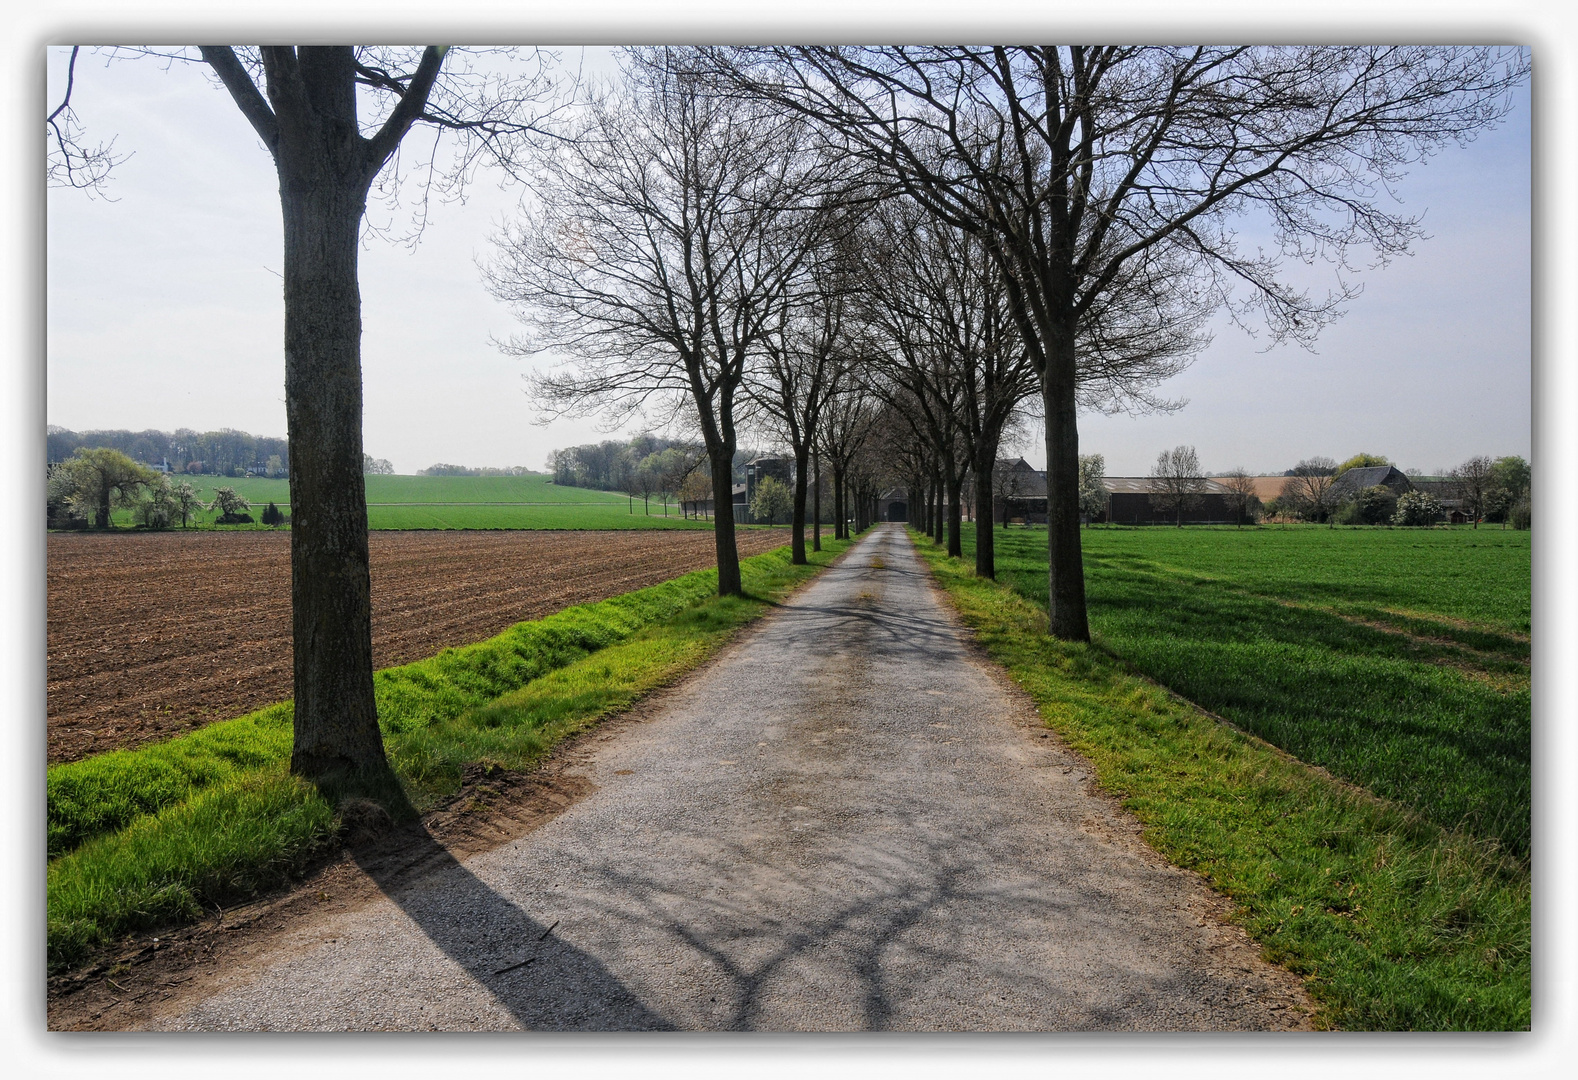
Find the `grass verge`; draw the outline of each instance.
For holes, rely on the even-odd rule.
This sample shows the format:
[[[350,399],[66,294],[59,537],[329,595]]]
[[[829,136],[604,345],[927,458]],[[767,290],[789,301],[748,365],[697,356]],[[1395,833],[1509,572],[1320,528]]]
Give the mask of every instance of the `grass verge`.
[[[188,921],[204,910],[280,885],[335,842],[339,817],[318,791],[287,776],[291,712],[288,703],[136,751],[117,751],[49,770],[48,959],[52,971],[67,968],[122,934]],[[459,788],[467,764],[527,769],[559,741],[695,667],[740,627],[756,618],[846,548],[848,542],[826,542],[808,566],[791,566],[787,547],[741,561],[744,598],[718,598],[715,571],[699,571],[665,583],[518,625],[491,640],[377,674],[375,680],[387,752],[413,806],[425,811]]]
[[[1048,635],[1046,611],[1004,585],[978,578],[917,535],[917,547],[981,644],[1034,699],[1046,723],[1095,765],[1097,780],[1140,819],[1148,842],[1178,865],[1195,871],[1238,904],[1239,919],[1270,959],[1303,975],[1320,1008],[1316,1023],[1333,1028],[1384,1030],[1527,1030],[1531,1019],[1531,893],[1528,869],[1491,842],[1443,829],[1408,809],[1341,782],[1130,672],[1122,662],[1095,646],[1062,642]]]

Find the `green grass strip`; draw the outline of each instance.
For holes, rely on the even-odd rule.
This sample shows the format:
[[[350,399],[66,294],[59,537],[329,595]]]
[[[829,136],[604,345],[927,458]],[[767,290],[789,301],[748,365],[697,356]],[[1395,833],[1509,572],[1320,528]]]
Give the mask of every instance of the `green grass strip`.
[[[917,535],[917,546],[981,644],[1034,699],[1048,725],[1094,764],[1098,781],[1139,818],[1147,841],[1178,865],[1195,871],[1238,904],[1238,918],[1271,960],[1303,975],[1320,1006],[1316,1023],[1333,1028],[1384,1030],[1527,1030],[1531,1019],[1531,889],[1527,867],[1503,854],[1495,843],[1443,829],[1406,808],[1335,780],[1127,670],[1123,663],[1095,646],[1062,642],[1049,636],[1046,612],[1006,586],[974,577],[969,568]]]
[[[48,881],[49,961],[52,971],[68,967],[124,933],[188,921],[202,911],[283,883],[334,841],[338,816],[316,790],[287,776],[291,714],[287,704],[145,749],[108,754],[51,771],[51,826],[59,793],[63,827],[69,792],[75,820],[107,821],[119,813],[125,822],[79,843],[50,863]],[[425,810],[459,788],[466,765],[478,764],[528,769],[557,742],[695,667],[741,626],[759,616],[849,545],[826,541],[809,566],[791,566],[787,547],[741,561],[745,598],[718,598],[715,571],[700,571],[660,585],[516,626],[493,639],[377,675],[387,752],[414,806]]]

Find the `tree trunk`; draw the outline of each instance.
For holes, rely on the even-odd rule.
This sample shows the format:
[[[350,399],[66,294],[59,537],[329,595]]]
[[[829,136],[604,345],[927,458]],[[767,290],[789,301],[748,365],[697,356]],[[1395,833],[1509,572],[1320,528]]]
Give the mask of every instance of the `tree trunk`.
[[[931,480],[931,487],[933,503],[932,509],[933,543],[941,547],[945,541],[945,500],[944,487],[940,468],[933,472]]]
[[[845,471],[841,468],[835,466],[834,475],[834,501],[836,508],[836,516],[835,539],[849,540],[846,490],[847,484]]]
[[[720,596],[739,595],[743,593],[735,534],[732,488],[732,469],[734,446],[720,446],[709,451],[713,482],[715,547],[718,565],[718,592]]]
[[[1078,439],[1076,418],[1074,337],[1071,324],[1050,346],[1042,379],[1046,426],[1050,633],[1062,640],[1089,641],[1078,512]]]
[[[947,513],[947,552],[950,557],[962,557],[961,482],[958,467],[950,467],[946,481]]]
[[[975,531],[976,539],[975,572],[978,577],[995,579],[995,558],[994,511],[992,499],[996,449],[982,446],[977,452],[975,464],[976,479],[975,490]]]
[[[807,564],[806,551],[806,516],[808,489],[808,477],[809,451],[803,447],[796,450],[795,457],[795,484],[793,494],[791,552],[791,562],[794,566]]]
[[[298,157],[283,138],[278,160],[284,233],[285,381],[292,509],[291,551],[294,690],[294,740],[290,771],[316,780],[377,787],[392,779],[385,756],[373,692],[368,543],[363,466],[358,251],[365,183],[332,174],[333,151],[309,146]]]
[[[821,483],[819,463],[819,455],[813,452],[812,458],[813,462],[813,550],[818,552],[822,550],[821,541]]]

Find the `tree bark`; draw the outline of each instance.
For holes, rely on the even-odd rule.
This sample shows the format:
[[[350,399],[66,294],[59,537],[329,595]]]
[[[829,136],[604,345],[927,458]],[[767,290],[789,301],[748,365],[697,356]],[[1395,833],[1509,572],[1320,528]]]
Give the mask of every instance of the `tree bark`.
[[[950,465],[947,472],[946,485],[947,513],[947,552],[950,557],[962,557],[961,484],[960,470],[955,466]]]
[[[819,462],[819,455],[813,452],[813,550],[818,552],[822,550],[821,541],[821,482]]]
[[[1042,381],[1046,423],[1050,629],[1052,635],[1064,640],[1089,641],[1078,512],[1078,443],[1075,389],[1075,342],[1072,324],[1052,343]]]
[[[807,508],[809,449],[803,445],[795,451],[795,482],[793,494],[791,552],[791,562],[794,566],[807,564],[806,551],[806,512]]]
[[[723,596],[743,595],[738,553],[735,540],[735,526],[733,510],[732,475],[734,447],[720,445],[716,449],[708,448],[713,482],[715,548],[718,565],[718,595]]]
[[[292,509],[291,549],[294,662],[294,740],[290,771],[317,780],[386,782],[389,776],[373,693],[367,522],[363,472],[360,296],[358,278],[359,230],[369,178],[362,148],[341,129],[348,110],[354,132],[354,103],[345,100],[313,101],[307,118],[282,94],[271,94],[281,115],[281,137],[277,155],[284,232],[285,382]],[[332,74],[305,62],[303,84],[329,98],[355,95],[348,72],[341,90]]]
[[[978,577],[995,579],[995,558],[994,511],[992,495],[997,448],[980,445],[978,449],[974,466],[976,478],[975,489],[975,531],[976,537],[975,572]]]
[[[844,495],[844,483],[843,472],[835,459],[833,468],[834,539],[840,540],[847,539],[845,532]]]
[[[945,542],[945,495],[940,466],[934,470],[930,483],[932,495],[932,523],[933,531],[932,538],[935,545],[942,546]]]

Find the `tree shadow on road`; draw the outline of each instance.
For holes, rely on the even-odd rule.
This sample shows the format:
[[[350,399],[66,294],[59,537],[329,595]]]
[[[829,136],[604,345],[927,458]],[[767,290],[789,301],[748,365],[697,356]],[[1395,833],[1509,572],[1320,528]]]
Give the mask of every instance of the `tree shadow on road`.
[[[357,863],[428,938],[495,998],[525,1030],[669,1030],[673,1026],[648,1008],[597,959],[557,938],[553,924],[536,919],[473,874],[423,827],[415,826],[395,851],[382,848],[352,853]]]
[[[1110,893],[1089,868],[1073,870],[1064,888],[1050,890],[1034,880],[984,879],[975,860],[960,860],[954,836],[869,849],[857,859],[821,858],[807,877],[846,883],[837,901],[822,889],[794,887],[768,900],[752,871],[796,877],[790,864],[763,865],[761,851],[742,844],[718,845],[697,870],[694,845],[681,843],[690,870],[674,880],[663,866],[583,862],[576,876],[591,883],[597,925],[612,949],[639,941],[643,952],[658,951],[689,997],[675,999],[675,1023],[712,1030],[1134,1030],[1218,1027],[1245,1002],[1246,988],[1187,963],[1157,934],[1129,958],[1101,944],[1135,933],[1132,900]],[[1064,956],[1062,971],[1046,966],[1054,956]],[[1193,1009],[1211,1014],[1202,1024]]]

